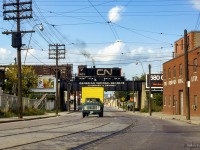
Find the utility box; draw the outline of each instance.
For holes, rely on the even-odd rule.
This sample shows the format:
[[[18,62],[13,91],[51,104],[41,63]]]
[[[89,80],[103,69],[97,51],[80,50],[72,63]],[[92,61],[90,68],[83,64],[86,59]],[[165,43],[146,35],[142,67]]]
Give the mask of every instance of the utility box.
[[[22,46],[22,40],[21,33],[12,33],[12,46],[13,48],[17,48]]]

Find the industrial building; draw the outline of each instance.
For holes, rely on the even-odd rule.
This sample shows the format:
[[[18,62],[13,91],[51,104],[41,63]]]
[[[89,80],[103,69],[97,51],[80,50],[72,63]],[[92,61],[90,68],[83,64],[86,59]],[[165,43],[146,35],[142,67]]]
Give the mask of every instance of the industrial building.
[[[200,116],[200,60],[200,32],[198,31],[191,31],[174,43],[174,54],[172,59],[168,61],[163,64],[163,113],[170,114],[187,116],[188,108],[190,111],[190,115],[193,116]],[[189,105],[187,105],[187,96],[189,101]],[[188,80],[186,80],[185,74],[188,78]],[[188,87],[188,94],[187,94],[186,90]],[[186,62],[186,58],[188,59],[188,63]],[[187,55],[186,56],[185,49],[187,53]],[[189,73],[185,73],[185,71],[187,72]]]

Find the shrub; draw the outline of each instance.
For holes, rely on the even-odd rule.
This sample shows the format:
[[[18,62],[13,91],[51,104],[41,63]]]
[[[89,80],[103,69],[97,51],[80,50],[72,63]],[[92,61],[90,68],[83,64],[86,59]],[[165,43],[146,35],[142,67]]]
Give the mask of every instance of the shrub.
[[[0,118],[4,118],[15,117],[17,116],[17,114],[13,112],[1,112],[0,110]]]
[[[32,108],[28,108],[24,110],[23,115],[27,116],[38,115],[43,115],[46,113],[42,110]]]

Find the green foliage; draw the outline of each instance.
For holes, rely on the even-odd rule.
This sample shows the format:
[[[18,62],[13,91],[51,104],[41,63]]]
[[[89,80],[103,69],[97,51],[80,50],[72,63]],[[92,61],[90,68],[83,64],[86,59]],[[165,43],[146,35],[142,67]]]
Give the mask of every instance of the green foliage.
[[[4,118],[15,117],[17,116],[17,114],[13,112],[1,112],[0,110],[0,118]]]
[[[36,74],[35,73],[35,72],[31,66],[22,66],[22,96],[27,97],[29,96],[30,92],[30,88],[33,88],[37,86],[37,81],[38,79]],[[17,95],[18,80],[18,76],[17,78],[18,72],[18,66],[16,65],[10,65],[7,70],[5,75],[7,80],[5,83],[5,91],[6,91],[11,94],[16,93]]]
[[[24,110],[23,114],[26,116],[39,115],[43,115],[46,113],[42,110],[30,108],[28,108]]]
[[[153,97],[153,103],[157,106],[162,106],[163,104],[163,95],[160,93],[155,93]]]
[[[141,81],[146,81],[146,75],[144,74],[142,74],[140,78]]]
[[[162,109],[163,101],[162,96],[163,98],[162,93],[154,93],[153,98],[154,99],[151,99],[152,112],[158,112],[162,111]],[[148,107],[147,105],[145,108],[141,109],[141,112],[147,112],[145,113],[149,112]],[[147,97],[149,100],[148,96]]]
[[[147,106],[144,107],[144,108],[140,110],[140,112],[147,113],[149,112],[149,110]]]
[[[137,81],[144,81],[145,83],[146,79],[146,74],[142,74],[139,78],[139,76],[134,76],[134,80]]]
[[[24,116],[28,116],[39,115],[43,115],[46,113],[42,110],[30,108],[26,108],[23,113]],[[16,117],[18,116],[17,112],[10,111],[8,112],[1,112],[0,110],[0,118],[3,118]]]
[[[128,101],[130,98],[130,91],[117,91],[114,93],[115,97],[116,98],[122,100],[122,98],[126,98],[125,99],[124,101]]]

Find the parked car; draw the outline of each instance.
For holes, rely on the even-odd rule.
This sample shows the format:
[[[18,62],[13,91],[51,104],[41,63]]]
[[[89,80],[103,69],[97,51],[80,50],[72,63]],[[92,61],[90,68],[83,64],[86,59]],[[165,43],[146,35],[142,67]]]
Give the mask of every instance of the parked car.
[[[82,105],[78,105],[77,108],[78,111],[82,111]]]
[[[97,114],[99,117],[103,117],[104,104],[101,102],[100,98],[86,98],[85,103],[83,103],[82,112],[83,118],[86,116],[93,114]]]
[[[133,102],[127,102],[127,109],[130,111],[134,110],[133,109]]]

